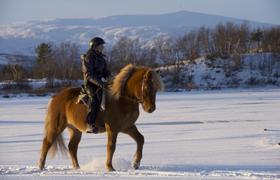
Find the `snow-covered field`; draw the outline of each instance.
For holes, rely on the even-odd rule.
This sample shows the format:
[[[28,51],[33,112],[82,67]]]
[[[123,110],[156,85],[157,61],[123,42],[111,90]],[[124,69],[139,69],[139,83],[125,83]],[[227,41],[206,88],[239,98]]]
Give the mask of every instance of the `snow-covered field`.
[[[118,137],[118,142],[113,164],[117,170],[116,172],[106,172],[104,167],[106,152],[106,134],[97,135],[83,134],[78,154],[81,170],[71,170],[70,160],[62,156],[58,156],[52,160],[48,157],[46,170],[40,171],[36,165],[39,155],[43,131],[43,123],[48,97],[27,97],[4,99],[0,98],[0,179],[57,179],[61,180],[72,179],[161,179],[280,179],[280,131],[280,89],[266,89],[237,90],[212,91],[200,92],[168,93],[159,94],[157,101],[157,110],[151,114],[142,112],[137,123],[139,129],[145,137],[144,152],[141,169],[133,170],[130,165],[136,146],[133,140],[122,134]],[[67,140],[67,133],[64,134]]]

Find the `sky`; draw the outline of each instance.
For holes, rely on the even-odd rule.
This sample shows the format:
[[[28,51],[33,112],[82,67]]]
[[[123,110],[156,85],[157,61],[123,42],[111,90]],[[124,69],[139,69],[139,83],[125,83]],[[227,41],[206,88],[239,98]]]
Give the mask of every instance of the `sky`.
[[[256,21],[276,24],[280,25],[280,0],[98,0],[22,0],[0,0],[0,24],[5,24],[23,21],[38,20],[44,20],[60,18],[94,18],[105,17],[114,15],[149,14],[161,14],[179,11],[183,10],[224,16]]]

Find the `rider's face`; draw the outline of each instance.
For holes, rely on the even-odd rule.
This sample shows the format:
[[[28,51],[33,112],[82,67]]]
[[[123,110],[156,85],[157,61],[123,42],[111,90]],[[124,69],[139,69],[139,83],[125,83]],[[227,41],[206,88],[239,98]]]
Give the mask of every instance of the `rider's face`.
[[[103,52],[104,46],[102,43],[100,46],[99,44],[96,48],[97,51],[101,53]]]

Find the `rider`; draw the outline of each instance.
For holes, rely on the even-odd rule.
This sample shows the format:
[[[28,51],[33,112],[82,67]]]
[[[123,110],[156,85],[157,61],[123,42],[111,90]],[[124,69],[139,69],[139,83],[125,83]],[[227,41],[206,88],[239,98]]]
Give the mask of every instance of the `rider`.
[[[94,37],[89,43],[90,47],[86,55],[82,66],[84,81],[84,86],[88,95],[89,95],[90,99],[89,113],[88,113],[86,121],[87,123],[87,127],[86,132],[91,133],[98,133],[98,128],[96,125],[96,120],[98,109],[101,103],[102,95],[102,91],[106,84],[107,80],[107,79],[110,75],[110,71],[107,68],[106,59],[105,61],[106,56],[103,53],[104,46],[105,42],[102,38],[98,37]]]

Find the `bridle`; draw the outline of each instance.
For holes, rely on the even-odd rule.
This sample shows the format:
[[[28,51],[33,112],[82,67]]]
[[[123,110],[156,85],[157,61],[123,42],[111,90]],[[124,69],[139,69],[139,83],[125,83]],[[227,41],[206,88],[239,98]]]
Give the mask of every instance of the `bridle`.
[[[141,91],[141,97],[139,98],[135,97],[137,98],[132,98],[128,96],[120,96],[134,102],[141,104],[144,102],[144,82],[145,78],[144,76],[142,80]]]
[[[141,98],[136,98],[138,97],[134,98],[127,96],[120,95],[120,97],[124,98],[135,103],[137,103],[142,104],[144,101],[144,82],[145,78],[144,76],[142,80],[141,91]],[[105,90],[109,92],[110,92],[110,90],[106,88],[102,88]]]

